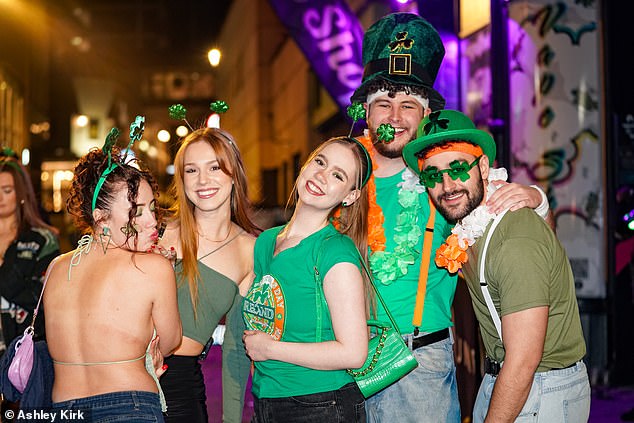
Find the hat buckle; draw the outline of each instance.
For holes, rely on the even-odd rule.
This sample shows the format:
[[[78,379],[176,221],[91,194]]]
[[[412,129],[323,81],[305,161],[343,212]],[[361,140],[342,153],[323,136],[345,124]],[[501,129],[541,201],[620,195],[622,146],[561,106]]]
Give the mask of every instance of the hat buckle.
[[[389,59],[389,75],[411,75],[411,65],[412,61],[411,54],[390,54]]]

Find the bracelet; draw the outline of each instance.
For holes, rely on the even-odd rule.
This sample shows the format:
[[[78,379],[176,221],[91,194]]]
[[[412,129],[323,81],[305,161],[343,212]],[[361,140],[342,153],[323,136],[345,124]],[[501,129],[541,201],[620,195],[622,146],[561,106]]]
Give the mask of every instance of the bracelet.
[[[539,186],[535,185],[530,185],[530,187],[537,189],[541,195],[542,199],[542,201],[539,206],[534,209],[534,210],[538,215],[544,219],[547,217],[549,209],[549,204],[548,199],[545,193]]]

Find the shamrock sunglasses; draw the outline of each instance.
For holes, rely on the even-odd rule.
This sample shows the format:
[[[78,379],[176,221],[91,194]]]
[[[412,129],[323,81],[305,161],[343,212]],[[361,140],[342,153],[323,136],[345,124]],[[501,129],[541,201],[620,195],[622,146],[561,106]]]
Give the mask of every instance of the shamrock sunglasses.
[[[444,173],[447,173],[453,181],[460,179],[463,182],[467,181],[470,177],[469,172],[479,161],[482,156],[478,156],[470,165],[467,161],[461,160],[462,161],[456,160],[449,164],[450,168],[446,169],[440,170],[433,166],[430,166],[420,172],[420,182],[428,188],[433,189],[437,183],[442,183]]]

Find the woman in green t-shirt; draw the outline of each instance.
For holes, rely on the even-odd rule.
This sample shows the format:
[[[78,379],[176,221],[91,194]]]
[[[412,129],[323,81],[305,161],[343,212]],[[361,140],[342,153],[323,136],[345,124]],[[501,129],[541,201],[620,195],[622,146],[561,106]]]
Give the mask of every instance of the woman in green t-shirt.
[[[254,422],[321,421],[336,422],[365,422],[364,398],[346,369],[360,367],[366,359],[368,340],[366,321],[367,282],[362,275],[359,251],[366,252],[367,214],[368,201],[366,183],[372,171],[371,159],[364,147],[352,138],[342,137],[327,140],[313,152],[304,165],[296,182],[292,198],[295,202],[295,210],[288,224],[265,231],[257,238],[254,254],[255,279],[243,303],[242,312],[248,329],[243,338],[247,353],[255,363],[253,380]],[[324,301],[318,284],[323,284]]]

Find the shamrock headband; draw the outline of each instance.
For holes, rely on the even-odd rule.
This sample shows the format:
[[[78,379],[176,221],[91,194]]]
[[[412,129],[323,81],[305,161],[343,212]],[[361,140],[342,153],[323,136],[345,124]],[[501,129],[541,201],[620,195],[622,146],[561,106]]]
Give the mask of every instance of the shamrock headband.
[[[107,164],[106,168],[101,174],[94,191],[91,206],[91,211],[95,211],[98,195],[108,175],[113,172],[116,167],[120,166],[119,162],[112,159],[112,149],[115,145],[118,139],[120,132],[118,128],[112,128],[107,136],[101,151],[107,156]],[[145,117],[141,116],[137,116],[134,122],[130,125],[130,129],[129,133],[130,141],[126,149],[130,150],[135,142],[140,140],[144,131]]]
[[[187,109],[181,104],[173,104],[168,109],[168,113],[171,119],[180,120],[184,121],[191,131],[195,131],[195,130],[186,118]],[[228,111],[229,107],[225,101],[220,100],[210,103],[210,110],[216,113],[220,114],[224,113]],[[235,152],[239,153],[237,146],[231,137],[223,131],[219,131],[218,134],[227,141],[227,142],[235,151]]]
[[[187,109],[181,104],[174,104],[168,107],[168,111],[169,117],[176,120],[183,120],[192,132],[194,129],[186,118]],[[221,100],[210,103],[210,110],[216,113],[221,114],[226,112],[229,108],[226,102]]]
[[[22,174],[22,170],[18,162],[17,163],[18,157],[17,153],[9,147],[3,147],[0,151],[0,165],[5,165],[10,166]]]
[[[368,151],[363,144],[351,136],[355,125],[358,120],[366,118],[366,111],[361,103],[356,102],[347,107],[347,115],[352,119],[352,123],[351,128],[346,138],[353,141],[358,144],[361,148],[365,156],[367,165],[366,174],[361,182],[363,187],[369,180],[373,170],[373,164],[370,155]],[[393,139],[393,132],[392,136],[389,142]]]
[[[342,139],[355,144],[360,148],[364,155],[365,161],[367,166],[365,175],[363,175],[362,183],[360,188],[366,185],[372,174],[373,164],[369,153],[365,147],[356,139],[352,137],[346,136],[348,137],[342,137]]]

